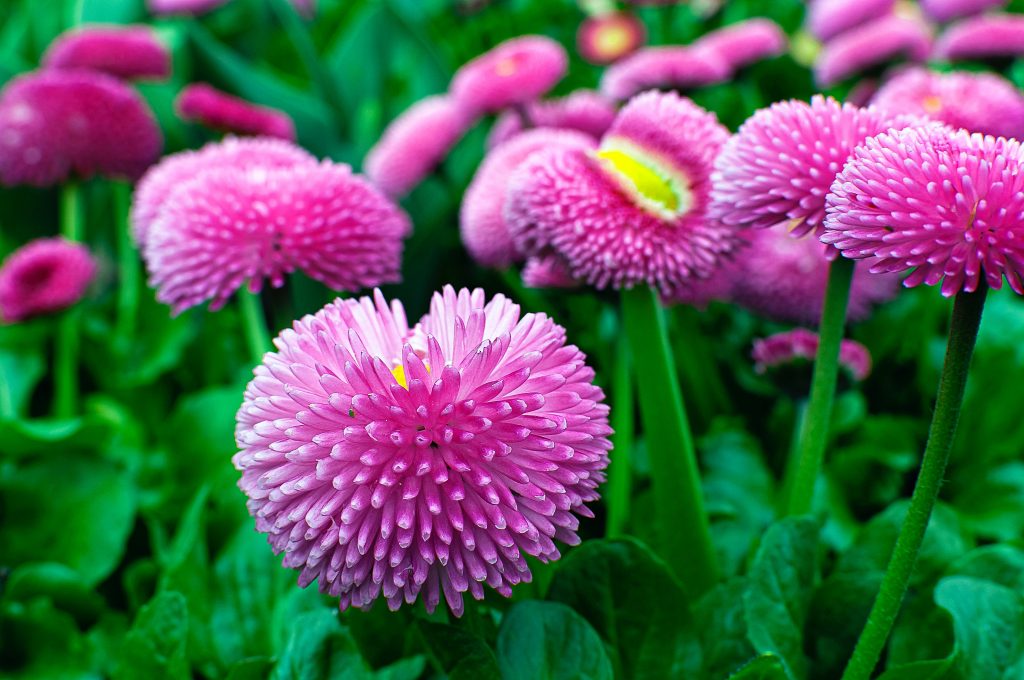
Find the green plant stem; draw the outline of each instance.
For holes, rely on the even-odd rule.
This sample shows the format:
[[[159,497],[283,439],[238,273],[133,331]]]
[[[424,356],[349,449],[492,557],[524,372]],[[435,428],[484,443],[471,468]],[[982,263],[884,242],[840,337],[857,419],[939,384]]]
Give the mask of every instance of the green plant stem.
[[[255,364],[263,361],[264,354],[273,350],[271,338],[267,329],[267,324],[260,296],[249,291],[247,287],[243,287],[238,291],[237,296],[243,323],[246,340]]]
[[[662,555],[683,583],[690,597],[694,600],[714,586],[718,579],[718,570],[704,503],[695,451],[685,411],[664,317],[655,292],[644,286],[622,292],[623,319],[635,372],[656,505],[656,522]]]
[[[124,351],[129,351],[135,329],[139,297],[139,285],[141,278],[140,260],[129,233],[130,186],[122,182],[116,182],[111,185],[114,199],[115,235],[118,263],[119,284],[117,292],[117,318],[115,328],[115,346]]]
[[[612,377],[612,407],[611,415],[614,432],[612,437],[613,447],[608,475],[606,499],[608,508],[606,532],[607,537],[617,537],[623,535],[625,526],[630,514],[632,475],[632,459],[634,411],[633,382],[630,366],[629,345],[625,338],[620,337],[615,347],[614,371]]]
[[[846,313],[855,262],[839,256],[830,266],[819,332],[819,346],[815,360],[808,406],[800,438],[799,452],[789,498],[788,510],[790,515],[806,514],[811,510],[815,486],[824,457],[836,388],[839,366],[839,351],[844,332]]]
[[[797,465],[799,458],[799,452],[800,434],[805,426],[807,414],[808,403],[806,398],[801,398],[795,404],[794,425],[789,450],[784,465],[781,481],[781,493],[776,500],[776,507],[780,513],[785,513],[790,498]]]
[[[79,315],[77,308],[72,307],[63,313],[58,323],[54,354],[54,416],[58,418],[70,418],[77,412],[78,393]],[[75,182],[68,182],[61,187],[60,204],[60,215],[61,235],[69,241],[77,242],[82,240],[84,229],[82,223],[82,211],[80,187]]]
[[[843,680],[867,680],[872,673],[900,609],[943,480],[958,422],[971,360],[986,298],[987,288],[983,282],[975,293],[958,293],[954,303],[946,354],[928,438],[919,473],[905,518],[901,527],[884,577],[867,621],[843,675]]]
[[[287,0],[271,0],[271,7],[277,16],[304,66],[319,98],[331,108],[336,118],[344,118],[345,108],[333,81],[322,64],[306,23],[292,3]]]

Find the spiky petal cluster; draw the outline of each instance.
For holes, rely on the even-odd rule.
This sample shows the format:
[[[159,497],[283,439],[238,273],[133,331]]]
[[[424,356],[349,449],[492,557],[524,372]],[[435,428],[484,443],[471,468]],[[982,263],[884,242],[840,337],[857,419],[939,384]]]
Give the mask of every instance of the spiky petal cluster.
[[[604,65],[613,63],[630,54],[643,45],[646,40],[646,30],[643,23],[632,14],[624,12],[611,12],[588,17],[579,27],[576,38],[577,50],[583,59],[593,64]]]
[[[68,69],[78,68],[103,72],[116,77],[128,80],[143,79],[165,79],[171,74],[171,54],[148,26],[88,26],[70,30],[54,40],[43,55],[42,64],[45,68]]]
[[[1024,241],[1020,217],[1024,212],[1024,154],[1018,141],[932,127],[889,132],[871,139],[857,151],[835,181],[828,199],[828,218],[822,240],[835,246],[848,258],[866,258],[874,271],[896,272],[914,270],[903,282],[907,286],[940,284],[943,296],[951,296],[961,291],[974,291],[983,280],[993,288],[1000,288],[1004,276],[1014,292],[1024,295]]]
[[[1019,137],[1024,136],[1024,97],[1011,82],[996,74],[963,72],[938,73],[922,68],[911,68],[903,71],[884,84],[872,100],[875,105],[892,112],[926,116],[954,127],[996,136]]]
[[[877,108],[860,108],[816,95],[809,103],[795,100],[780,102],[758,111],[746,121],[729,141],[717,159],[715,167],[712,214],[727,225],[739,227],[771,227],[784,224],[798,236],[821,227],[825,214],[825,197],[834,179],[855,147],[871,136],[881,133],[894,126],[904,126],[915,121],[909,117],[895,117]]]
[[[692,48],[710,52],[727,64],[731,72],[761,60],[779,55],[785,51],[788,43],[786,35],[780,26],[773,21],[761,17],[735,23],[708,33],[692,44]]]
[[[495,112],[510,106],[534,100],[549,92],[566,74],[568,67],[568,56],[565,50],[558,42],[542,36],[530,35],[508,40],[463,65],[455,74],[450,85],[449,92],[456,102],[468,110],[479,112]]]
[[[936,21],[944,22],[963,17],[975,15],[990,9],[1007,5],[1009,0],[920,0],[920,4],[925,13]]]
[[[0,319],[8,323],[19,322],[32,317],[58,311],[74,305],[83,297],[95,277],[97,268],[93,257],[85,246],[58,238],[35,240],[18,249],[7,258],[0,269]]]
[[[800,362],[813,362],[817,354],[819,343],[819,335],[802,327],[754,341],[752,353],[756,372],[763,374],[772,369]],[[869,350],[861,343],[848,339],[842,339],[840,346],[839,363],[852,379],[858,382],[865,380],[871,372],[872,362]]]
[[[424,180],[447,155],[475,121],[475,117],[449,96],[432,96],[419,101],[390,123],[377,143],[368,153],[364,162],[364,171],[380,188],[393,197],[402,197]]]
[[[810,33],[820,41],[828,41],[845,32],[879,17],[890,15],[897,0],[816,0],[808,4],[806,25]]]
[[[16,78],[8,83],[0,94],[0,183],[9,185],[22,184],[45,186],[63,182],[73,173],[86,177],[96,174],[134,179],[159,157],[163,141],[159,127],[143,99],[127,85],[109,75],[86,71],[52,71],[33,72]]]
[[[182,90],[175,102],[176,111],[184,121],[196,122],[213,129],[236,134],[272,137],[295,141],[296,135],[294,123],[289,115],[277,109],[255,105],[245,100],[228,94],[204,83],[189,84]]]
[[[155,15],[201,15],[226,4],[230,0],[147,0],[147,5],[151,13]]]
[[[935,56],[948,60],[997,59],[1024,55],[1024,15],[996,13],[965,19],[949,27],[940,37],[935,46]]]
[[[861,72],[877,67],[895,59],[905,59],[911,61],[921,62],[927,59],[932,47],[932,36],[930,27],[920,18],[892,14],[861,25],[842,34],[826,44],[818,56],[814,69],[815,78],[818,84],[823,87],[832,85]]]
[[[645,47],[606,69],[601,79],[600,90],[606,96],[615,100],[626,100],[637,94],[653,88],[691,89],[721,82],[729,77],[731,70],[728,63],[711,50],[700,50],[684,46]]]
[[[562,128],[582,132],[598,140],[608,129],[616,116],[617,109],[613,103],[596,91],[588,90],[578,90],[562,98],[532,102],[523,105],[520,111],[510,110],[500,115],[488,135],[487,146],[492,149],[523,131],[526,127],[522,116],[525,115],[530,128]]]
[[[582,353],[567,342],[564,329],[542,314],[521,315],[519,307],[499,294],[487,302],[483,291],[446,289],[434,296],[429,313],[410,331],[400,302],[388,306],[379,290],[372,299],[339,300],[281,333],[249,385],[237,419],[236,440],[241,451],[233,458],[259,531],[266,532],[275,551],[284,553],[284,566],[300,570],[299,583],[304,587],[318,579],[320,590],[340,598],[340,608],[367,607],[382,596],[394,610],[421,597],[432,612],[443,596],[454,613],[461,616],[465,592],[481,600],[486,585],[509,597],[513,585],[531,579],[527,554],[546,562],[560,557],[554,540],[577,544],[578,516],[592,517],[585,503],[596,500],[610,448],[607,406]]]

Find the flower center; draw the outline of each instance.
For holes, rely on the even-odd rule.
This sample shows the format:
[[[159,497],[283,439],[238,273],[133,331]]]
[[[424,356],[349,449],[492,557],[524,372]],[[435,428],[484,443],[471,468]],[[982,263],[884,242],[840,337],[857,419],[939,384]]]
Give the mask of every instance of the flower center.
[[[617,55],[628,49],[631,43],[632,35],[628,28],[618,23],[606,23],[597,30],[595,38],[595,46],[598,52],[603,55]]]
[[[514,75],[518,70],[518,65],[517,60],[513,57],[506,57],[497,63],[494,70],[497,75],[501,77],[508,77]]]
[[[594,155],[603,167],[634,200],[640,207],[664,219],[673,219],[687,213],[693,205],[693,199],[688,180],[681,172],[671,170],[630,145],[615,140],[602,146]]]
[[[937,114],[943,107],[941,98],[935,95],[929,95],[923,99],[922,104],[924,111],[928,114]]]
[[[403,365],[399,364],[393,368],[391,372],[395,379],[398,384],[403,388],[408,390],[408,384]]]

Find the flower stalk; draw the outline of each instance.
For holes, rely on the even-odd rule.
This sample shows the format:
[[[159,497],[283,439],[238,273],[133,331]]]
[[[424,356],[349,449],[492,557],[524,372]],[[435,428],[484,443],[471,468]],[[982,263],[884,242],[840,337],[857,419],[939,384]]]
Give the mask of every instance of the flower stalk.
[[[113,191],[115,223],[114,227],[118,262],[119,284],[117,294],[117,316],[115,328],[115,346],[122,351],[129,351],[135,328],[139,298],[139,284],[141,277],[140,261],[130,236],[129,215],[131,186],[122,182],[115,182],[110,185]]]
[[[610,456],[610,464],[608,472],[607,497],[608,513],[606,531],[608,537],[623,536],[630,513],[632,488],[632,455],[635,413],[629,344],[623,337],[616,344],[611,388],[612,392],[612,425],[614,432],[612,438],[614,455]]]
[[[54,401],[53,408],[54,416],[58,418],[70,418],[77,412],[79,384],[78,376],[79,338],[79,326],[80,314],[76,307],[72,307],[63,313],[58,322],[54,354]],[[60,224],[61,234],[67,241],[78,242],[83,240],[84,230],[80,186],[74,182],[67,182],[61,187],[60,204]]]
[[[252,293],[246,286],[238,291],[238,300],[246,341],[249,347],[252,359],[257,363],[262,362],[265,354],[273,350],[273,345],[267,327],[267,322],[259,293]]]

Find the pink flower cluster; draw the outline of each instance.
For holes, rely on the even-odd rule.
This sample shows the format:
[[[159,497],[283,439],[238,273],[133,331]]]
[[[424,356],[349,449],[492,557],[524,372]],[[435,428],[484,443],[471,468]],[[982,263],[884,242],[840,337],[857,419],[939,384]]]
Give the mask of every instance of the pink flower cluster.
[[[296,136],[294,123],[288,115],[276,109],[254,105],[246,100],[235,97],[206,84],[199,83],[186,86],[179,95],[175,103],[177,112],[182,119],[190,122],[195,121],[213,129],[236,134],[271,137],[294,141]]]
[[[763,374],[773,369],[800,362],[813,362],[817,355],[819,344],[819,335],[806,329],[799,328],[793,330],[777,334],[755,341],[752,352],[756,372]],[[845,338],[840,345],[839,363],[852,379],[858,382],[865,380],[870,373],[872,365],[870,352],[863,344]]]
[[[35,240],[17,250],[8,257],[0,268],[0,319],[7,323],[19,322],[37,316],[56,312],[76,304],[83,297],[96,276],[97,266],[93,257],[85,246],[57,238]]]
[[[87,26],[69,31],[56,38],[47,49],[42,59],[42,67],[49,69],[84,69],[106,73],[122,79],[166,79],[171,73],[171,60],[169,51],[158,39],[151,28],[144,26]]]

